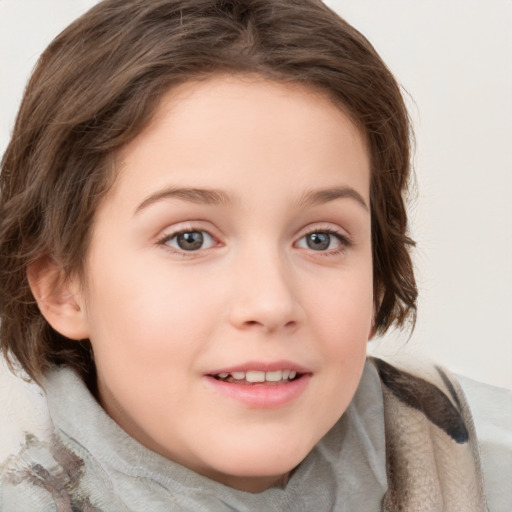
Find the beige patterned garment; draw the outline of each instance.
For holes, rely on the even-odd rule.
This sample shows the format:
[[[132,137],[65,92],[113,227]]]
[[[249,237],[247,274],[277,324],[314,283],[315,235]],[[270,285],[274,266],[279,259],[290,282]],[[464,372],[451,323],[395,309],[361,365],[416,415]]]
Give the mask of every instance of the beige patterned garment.
[[[384,512],[487,512],[483,478],[475,429],[468,404],[457,381],[438,366],[428,375],[420,376],[397,368],[379,359],[373,359],[383,384],[384,412],[385,418],[388,488],[383,505]]]

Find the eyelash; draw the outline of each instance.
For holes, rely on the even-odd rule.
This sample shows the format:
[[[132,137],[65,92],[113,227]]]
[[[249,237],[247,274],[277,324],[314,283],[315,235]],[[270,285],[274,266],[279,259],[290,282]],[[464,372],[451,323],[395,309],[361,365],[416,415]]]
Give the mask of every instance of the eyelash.
[[[173,253],[183,257],[191,257],[211,248],[186,251],[187,250],[170,247],[168,243],[181,235],[187,233],[205,233],[215,242],[216,238],[206,230],[190,226],[180,230],[165,234],[157,240],[156,244]],[[313,249],[309,249],[314,253],[323,257],[335,256],[344,253],[352,244],[351,240],[344,234],[332,228],[315,228],[301,235],[298,241],[314,234],[326,234],[335,237],[341,245],[337,249],[320,250],[316,251]]]

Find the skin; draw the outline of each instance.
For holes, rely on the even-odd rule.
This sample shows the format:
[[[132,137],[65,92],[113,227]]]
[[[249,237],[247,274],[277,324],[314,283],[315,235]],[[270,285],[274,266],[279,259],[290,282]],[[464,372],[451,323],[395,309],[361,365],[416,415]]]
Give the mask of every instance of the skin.
[[[342,415],[354,395],[362,372],[373,316],[371,237],[369,205],[369,158],[362,136],[347,116],[322,94],[296,85],[282,85],[256,77],[218,76],[200,82],[181,85],[168,92],[150,125],[118,155],[119,176],[97,212],[85,269],[85,287],[71,281],[74,314],[62,330],[71,337],[90,337],[98,373],[98,399],[106,411],[122,428],[145,446],[214,480],[254,493],[283,481]],[[212,371],[253,362],[269,363],[288,360],[307,369],[307,382],[300,394],[282,405],[267,407],[250,405],[219,392],[207,375]],[[176,232],[201,232],[204,242],[197,250],[182,250]],[[179,188],[216,190],[216,194],[168,193]],[[327,247],[308,245],[312,231],[327,240]],[[324,194],[304,203],[304,197],[321,189],[336,189],[338,193]]]

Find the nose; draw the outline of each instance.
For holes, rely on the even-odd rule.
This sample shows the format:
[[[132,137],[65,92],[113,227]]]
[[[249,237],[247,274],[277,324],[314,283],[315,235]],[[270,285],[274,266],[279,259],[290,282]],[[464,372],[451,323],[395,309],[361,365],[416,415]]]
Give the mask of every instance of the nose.
[[[299,325],[303,318],[303,311],[299,299],[298,284],[288,263],[276,251],[270,252],[254,254],[245,257],[241,255],[233,273],[234,291],[232,298],[230,314],[230,321],[238,330],[257,329],[270,333],[284,329],[291,332]]]

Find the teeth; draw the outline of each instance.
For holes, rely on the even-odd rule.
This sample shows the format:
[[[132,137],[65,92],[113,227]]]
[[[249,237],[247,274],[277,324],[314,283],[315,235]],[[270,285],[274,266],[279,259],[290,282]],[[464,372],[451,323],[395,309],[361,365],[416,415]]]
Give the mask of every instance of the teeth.
[[[260,382],[264,382],[265,380],[265,372],[261,371],[247,371],[245,377],[247,382],[253,383]]]
[[[265,379],[268,381],[272,382],[276,382],[282,380],[283,376],[283,372],[279,370],[277,371],[270,371],[265,373]]]
[[[266,371],[268,372],[260,371],[236,372],[227,373],[229,372],[223,372],[218,374],[218,378],[225,380],[230,376],[235,380],[244,380],[250,383],[277,382],[291,380],[297,376],[297,372],[293,370],[287,370]]]

